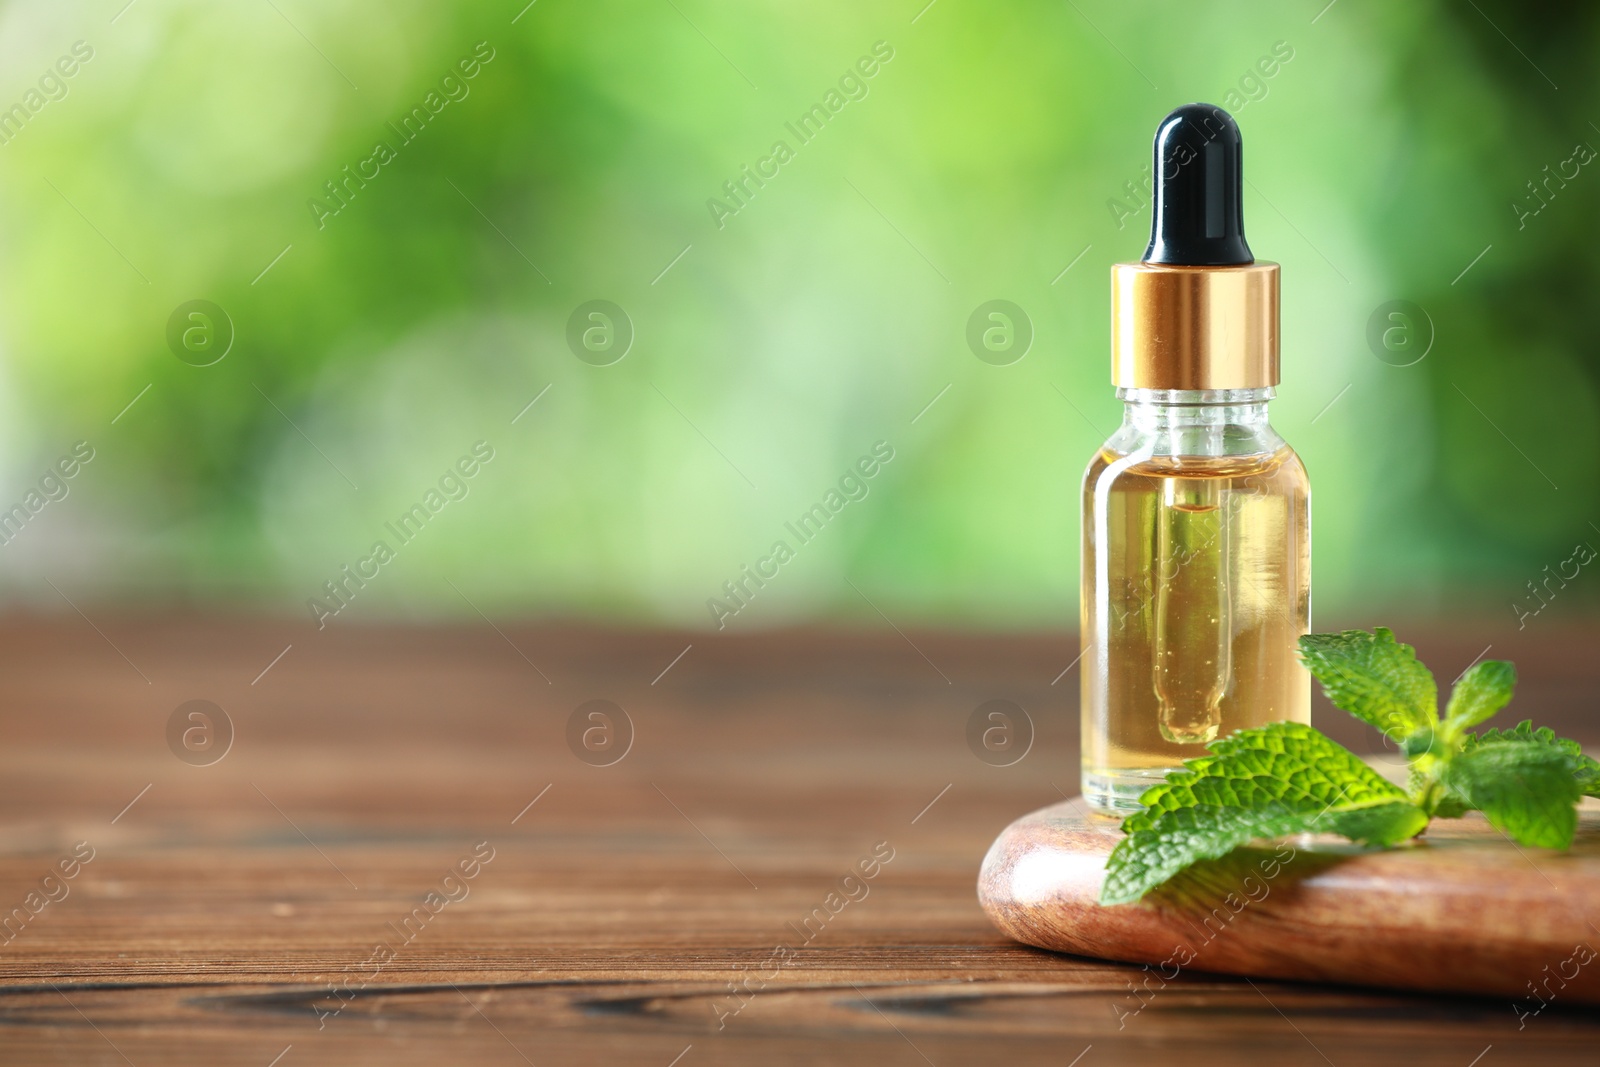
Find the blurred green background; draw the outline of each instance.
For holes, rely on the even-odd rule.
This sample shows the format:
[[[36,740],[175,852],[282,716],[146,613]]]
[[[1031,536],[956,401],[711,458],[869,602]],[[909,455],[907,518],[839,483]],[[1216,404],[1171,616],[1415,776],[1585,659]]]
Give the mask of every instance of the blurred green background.
[[[409,2],[118,0],[30,3],[0,13],[0,123],[0,508],[25,507],[0,556],[7,602],[65,611],[54,585],[78,603],[227,604],[292,615],[382,539],[394,552],[334,622],[509,612],[711,626],[706,601],[784,538],[796,553],[728,627],[758,627],[815,618],[994,627],[1076,624],[1078,478],[1120,412],[1108,383],[1108,265],[1143,251],[1150,211],[1137,193],[1159,117],[1190,99],[1231,106],[1246,136],[1246,230],[1257,256],[1283,263],[1284,377],[1273,419],[1312,471],[1317,615],[1382,605],[1503,614],[1582,540],[1599,546],[1599,168],[1594,5],[1296,0],[1291,3],[711,3],[706,0]],[[965,340],[969,316],[994,298],[1022,307],[1034,333],[1026,356],[1003,367],[979,360]],[[575,308],[598,298],[623,308],[634,336],[624,358],[603,367],[577,358],[566,337]],[[881,440],[895,457],[805,546],[784,531]],[[212,365],[168,343],[169,319],[193,299],[222,307],[234,337]],[[1369,319],[1396,299],[1422,308],[1432,344],[1416,364],[1368,344]],[[387,530],[481,440],[495,456],[405,544]],[[805,143],[788,128],[833,90],[838,111]],[[1563,590],[1556,611],[1593,605],[1600,580],[1586,573]],[[723,188],[748,168],[778,167],[740,206]],[[45,473],[82,440],[95,457],[59,485]],[[323,185],[356,171],[340,210]],[[409,142],[396,132],[415,107],[427,121]],[[763,165],[781,140],[793,158]]]

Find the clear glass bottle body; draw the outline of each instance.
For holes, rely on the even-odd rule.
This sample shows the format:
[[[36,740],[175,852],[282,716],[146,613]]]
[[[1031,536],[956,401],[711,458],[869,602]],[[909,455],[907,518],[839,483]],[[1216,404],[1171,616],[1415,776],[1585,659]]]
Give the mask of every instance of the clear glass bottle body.
[[[1267,421],[1271,388],[1193,391],[1117,390],[1125,405],[1123,424],[1090,462],[1083,481],[1083,541],[1081,593],[1082,793],[1092,808],[1116,815],[1138,810],[1137,797],[1188,758],[1205,755],[1205,742],[1240,729],[1283,720],[1310,723],[1310,677],[1296,655],[1296,640],[1308,631],[1310,606],[1310,485],[1300,460]]]

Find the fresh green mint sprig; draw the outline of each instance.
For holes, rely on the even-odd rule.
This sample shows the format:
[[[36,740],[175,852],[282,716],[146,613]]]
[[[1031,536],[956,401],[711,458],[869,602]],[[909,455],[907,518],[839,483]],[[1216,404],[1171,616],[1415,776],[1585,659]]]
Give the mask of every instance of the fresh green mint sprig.
[[[1516,679],[1512,663],[1481,661],[1460,677],[1441,717],[1435,680],[1410,646],[1398,643],[1388,628],[1369,633],[1357,630],[1303,636],[1299,643],[1301,657],[1333,703],[1387,734],[1409,761],[1408,788],[1394,785],[1349,751],[1308,725],[1286,722],[1240,731],[1209,744],[1209,755],[1184,761],[1184,768],[1142,794],[1143,809],[1123,821],[1124,837],[1109,856],[1101,904],[1131,903],[1194,863],[1221,857],[1250,841],[1306,832],[1333,833],[1367,845],[1388,846],[1418,836],[1435,817],[1455,818],[1475,809],[1518,844],[1561,849],[1570,845],[1576,828],[1576,806],[1583,795],[1600,796],[1600,763],[1582,753],[1580,746],[1526,720],[1510,730],[1470,731],[1509,704]]]

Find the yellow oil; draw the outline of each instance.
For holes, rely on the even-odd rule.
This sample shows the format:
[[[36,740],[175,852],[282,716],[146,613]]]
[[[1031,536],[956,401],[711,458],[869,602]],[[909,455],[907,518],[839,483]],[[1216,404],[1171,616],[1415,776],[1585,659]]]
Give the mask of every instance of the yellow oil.
[[[1310,678],[1296,656],[1296,642],[1309,625],[1309,483],[1300,459],[1286,446],[1266,455],[1209,457],[1138,457],[1102,450],[1089,465],[1084,482],[1082,714],[1083,792],[1088,803],[1103,811],[1124,812],[1136,808],[1138,795],[1188,758],[1204,755],[1204,742],[1237,730],[1283,720],[1310,723]]]

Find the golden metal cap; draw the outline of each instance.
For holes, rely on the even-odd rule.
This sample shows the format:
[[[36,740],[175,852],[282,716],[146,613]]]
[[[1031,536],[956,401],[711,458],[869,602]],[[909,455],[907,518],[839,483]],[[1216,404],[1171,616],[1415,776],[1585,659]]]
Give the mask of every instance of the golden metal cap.
[[[1119,387],[1167,390],[1197,390],[1271,387],[1279,383],[1279,264],[1259,261],[1241,266],[1181,266],[1142,262],[1115,264],[1112,268],[1112,385]]]

